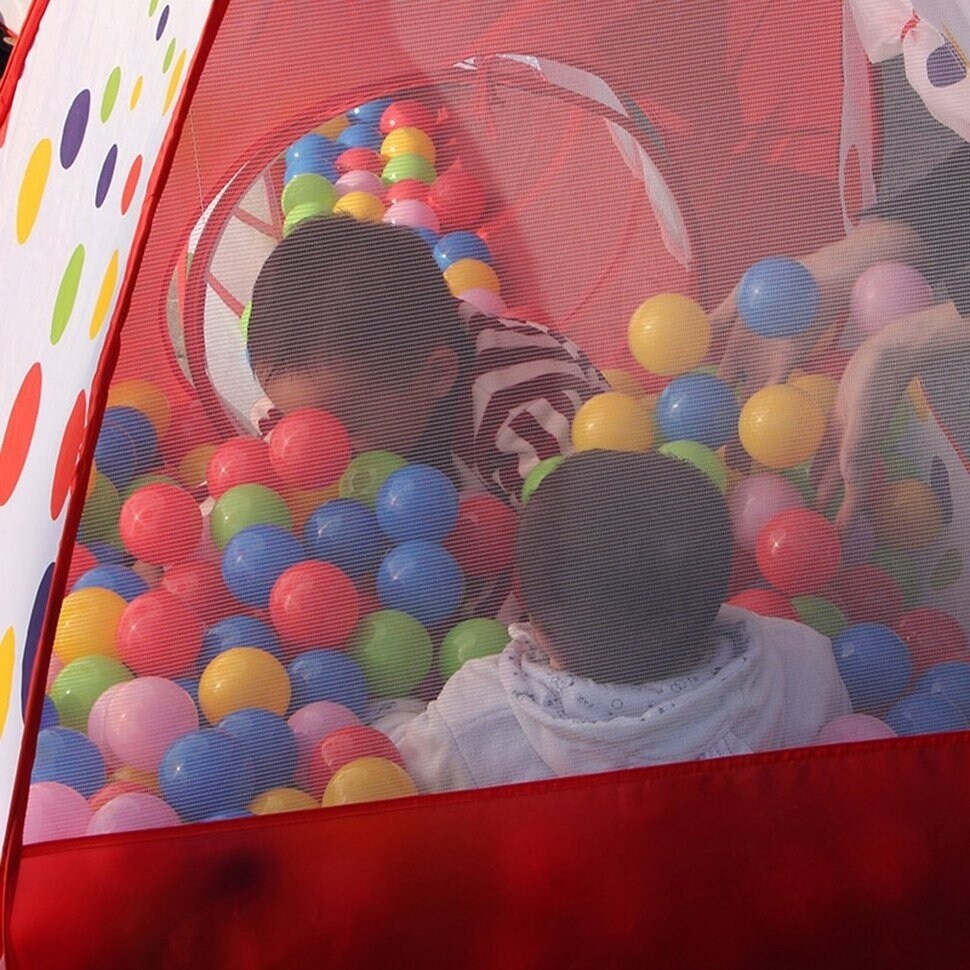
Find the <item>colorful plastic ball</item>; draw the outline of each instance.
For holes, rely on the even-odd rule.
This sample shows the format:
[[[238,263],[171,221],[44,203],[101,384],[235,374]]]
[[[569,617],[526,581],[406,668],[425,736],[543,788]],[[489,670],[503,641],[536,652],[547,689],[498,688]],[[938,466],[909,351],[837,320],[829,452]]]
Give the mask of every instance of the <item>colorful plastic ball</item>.
[[[139,471],[137,445],[123,428],[103,425],[97,439],[94,461],[101,474],[108,478],[117,489],[124,488]]]
[[[96,556],[96,562],[108,565],[124,565],[134,568],[135,560],[127,550],[121,547],[119,539],[116,543],[93,540],[88,543],[88,550]]]
[[[297,210],[315,215],[324,215],[331,212],[337,197],[337,192],[333,184],[322,175],[312,172],[306,172],[295,176],[287,182],[281,195],[281,207],[285,216],[289,216]]]
[[[273,626],[283,642],[284,648],[292,651],[314,647],[334,647],[343,645],[359,619],[359,599],[357,590],[348,576],[336,567],[328,563],[312,560],[291,566],[276,581],[270,595],[269,610]]]
[[[435,124],[435,116],[431,109],[421,102],[414,99],[399,99],[388,104],[379,120],[379,128],[381,132],[387,133],[397,128],[406,127],[418,128],[424,131],[431,131]]]
[[[672,293],[663,293],[650,298],[640,305],[630,319],[627,336],[630,350],[639,364],[647,370],[657,375],[672,376],[684,374],[700,364],[707,354],[711,336],[711,330],[707,315],[695,301],[683,295]]]
[[[335,565],[354,580],[375,572],[386,550],[387,541],[382,533],[373,509],[363,503],[349,499],[336,499],[323,504],[308,517],[303,534],[304,544],[311,557]]]
[[[292,693],[291,704],[292,708],[301,708],[318,701],[331,701],[349,709],[359,716],[366,714],[368,687],[363,670],[357,660],[339,650],[329,649],[318,649],[302,652],[289,664],[288,671]]]
[[[275,787],[259,793],[249,805],[249,811],[256,816],[268,815],[319,808],[319,803],[310,795],[300,789],[288,787]]]
[[[73,547],[66,584],[66,590],[72,591],[80,577],[99,565],[98,559],[89,548],[77,542]]]
[[[257,439],[242,435],[225,440],[213,454],[207,469],[206,482],[209,495],[217,499],[229,489],[243,484],[258,484],[278,490],[283,483],[272,467],[267,443]]]
[[[743,549],[753,549],[758,536],[766,523],[781,512],[791,509],[804,507],[804,499],[797,488],[782,477],[770,474],[759,474],[743,480],[732,491],[728,499],[728,505],[731,517],[734,542]]]
[[[119,621],[117,637],[119,658],[138,676],[173,677],[192,671],[201,650],[204,627],[200,618],[174,595],[164,590],[151,590],[133,600],[125,609]]]
[[[467,661],[500,653],[510,641],[507,626],[495,620],[486,618],[470,618],[459,623],[448,632],[442,641],[439,654],[438,667],[441,677],[447,679],[460,669]]]
[[[142,379],[131,379],[112,383],[109,388],[106,403],[106,409],[121,407],[132,408],[146,415],[153,425],[157,436],[161,437],[168,431],[172,413],[170,402],[162,390],[155,384]]]
[[[381,529],[388,537],[397,542],[415,539],[440,540],[450,534],[457,523],[458,509],[458,493],[450,479],[442,472],[430,465],[413,464],[395,471],[388,476],[379,490],[375,504],[376,519]]]
[[[229,733],[214,729],[200,729],[177,740],[166,752],[159,769],[159,782],[163,796],[184,821],[196,821],[217,814],[244,810],[253,799],[255,792],[255,769],[243,745]]]
[[[742,408],[739,420],[739,432],[742,445],[750,456],[769,469],[788,469],[800,465],[813,457],[820,446],[825,429],[825,418],[815,402],[803,391],[789,385],[770,385],[754,393]]]
[[[724,462],[717,453],[699,442],[688,440],[680,440],[665,443],[657,449],[659,454],[686,462],[692,465],[700,471],[724,494],[727,488],[727,472]]]
[[[412,616],[398,610],[382,610],[364,617],[353,632],[347,646],[347,651],[362,671],[370,694],[377,697],[396,697],[408,695],[423,681],[431,667],[432,657],[432,645],[430,637],[422,624]]]
[[[284,666],[267,651],[252,647],[233,647],[219,653],[206,667],[199,681],[199,704],[209,724],[216,725],[233,712],[248,708],[258,708],[284,716],[289,706],[292,691]]]
[[[292,526],[292,518],[287,504],[278,492],[261,485],[248,484],[232,487],[222,494],[216,502],[209,517],[209,526],[212,538],[218,549],[223,550],[232,538],[243,529],[259,524],[276,526],[289,531]]]
[[[177,479],[182,485],[191,490],[204,486],[208,465],[218,446],[213,443],[204,443],[189,450],[179,463],[177,469]]]
[[[428,202],[438,215],[443,230],[447,232],[455,230],[470,229],[480,223],[485,212],[486,200],[485,190],[480,181],[463,168],[460,160],[456,160],[445,172],[432,181],[428,196]],[[398,159],[393,159],[389,164],[393,164]]]
[[[437,544],[424,540],[411,540],[400,544],[390,551],[382,562],[377,574],[377,590],[380,601],[385,609],[402,611],[411,615],[428,628],[452,616],[459,606],[464,588],[460,569],[452,556]]]
[[[440,228],[437,216],[426,202],[415,200],[405,200],[389,205],[384,214],[383,221],[390,224],[413,228],[423,228],[438,234]]]
[[[472,492],[459,497],[457,524],[442,545],[453,556],[466,576],[477,578],[495,577],[511,569],[514,561],[518,522],[517,516],[511,508],[499,499],[489,494]]]
[[[138,782],[129,780],[130,781],[110,781],[101,789],[87,801],[93,813],[97,811],[111,800],[121,795],[135,792],[154,793]]]
[[[850,714],[838,717],[824,725],[813,741],[814,745],[843,743],[885,739],[897,736],[894,730],[884,722],[875,717],[865,714]]]
[[[56,705],[49,694],[44,696],[40,724],[40,728],[54,727],[60,725],[60,717]]]
[[[103,787],[107,780],[103,758],[97,746],[80,732],[66,727],[54,727],[41,730],[37,735],[36,750],[31,775],[31,783],[48,782],[58,782],[74,789],[87,798]]]
[[[348,433],[341,423],[327,412],[306,408],[288,413],[274,428],[270,439],[269,456],[273,468],[284,482],[302,489],[321,488],[337,482],[346,470],[351,458],[351,446]]]
[[[393,98],[385,97],[364,102],[348,110],[346,115],[350,124],[364,124],[375,127],[379,124],[384,113],[393,102]]]
[[[380,489],[386,479],[389,475],[407,464],[404,458],[387,451],[372,451],[363,453],[352,459],[339,481],[339,496],[344,499],[353,499],[373,507]]]
[[[899,736],[905,737],[925,734],[964,731],[970,727],[967,717],[962,713],[942,695],[917,692],[901,699],[892,706],[885,716],[885,723]]]
[[[190,557],[197,546],[202,532],[202,514],[194,498],[185,490],[173,485],[150,485],[138,490],[129,497],[122,508],[119,523],[119,531],[126,548],[138,559],[156,565],[168,565]]]
[[[294,733],[286,721],[279,715],[259,708],[249,708],[235,711],[219,723],[219,729],[230,734],[238,740],[253,763],[255,775],[255,791],[259,793],[275,788],[288,786],[293,783],[297,765],[297,743]]]
[[[380,151],[383,138],[377,128],[370,124],[352,123],[339,134],[336,140],[337,144],[346,148],[351,147],[362,147],[376,151]]]
[[[306,220],[314,219],[324,214],[320,207],[314,203],[301,203],[293,206],[284,219],[282,234],[285,239]],[[185,480],[185,474],[182,479]]]
[[[562,455],[555,455],[538,462],[528,473],[524,479],[520,499],[522,506],[526,505],[531,497],[544,479],[556,469],[566,458]]]
[[[786,597],[774,590],[760,589],[750,589],[741,591],[727,600],[728,605],[735,606],[763,616],[781,618],[793,621],[798,621],[798,613]]]
[[[858,276],[852,290],[850,302],[851,319],[858,330],[867,335],[877,332],[896,319],[927,309],[934,301],[932,288],[922,273],[908,264],[890,261],[874,264]]]
[[[433,165],[425,158],[419,155],[403,154],[390,159],[384,167],[381,174],[382,181],[387,185],[406,179],[412,179],[424,182],[430,185],[436,180],[437,174]]]
[[[833,581],[828,592],[831,599],[842,611],[851,623],[874,622],[893,625],[904,611],[905,605],[903,594],[898,584],[887,572],[870,563],[866,563],[844,569]]]
[[[501,296],[489,290],[481,288],[473,288],[462,292],[461,300],[479,312],[488,316],[501,317],[506,313],[506,305]]]
[[[849,626],[833,640],[833,651],[841,677],[848,691],[853,710],[857,713],[881,714],[899,699],[910,681],[912,668],[907,649],[901,638],[888,627],[874,623],[862,623]]]
[[[951,661],[934,665],[924,672],[916,682],[914,692],[928,694],[941,698],[949,703],[965,718],[970,718],[970,662],[957,662]]]
[[[341,197],[352,192],[363,192],[376,197],[386,202],[386,192],[385,187],[378,174],[365,170],[355,169],[342,174],[335,184],[336,196]]]
[[[970,648],[967,636],[961,625],[948,613],[932,607],[920,606],[905,613],[894,623],[894,628],[906,644],[913,664],[914,677],[919,677],[932,666],[951,661],[970,663]]]
[[[789,378],[788,383],[809,395],[825,416],[829,415],[834,405],[838,389],[838,382],[830,377],[819,374],[803,373]]]
[[[93,470],[78,530],[78,540],[89,546],[96,540],[118,543],[119,514],[121,509],[119,493],[112,482],[105,476]]]
[[[206,631],[198,663],[203,670],[219,654],[234,647],[256,647],[269,653],[279,660],[283,660],[283,652],[278,640],[270,626],[262,621],[250,616],[241,614],[228,617],[215,624]]]
[[[340,768],[333,776],[326,788],[322,800],[323,807],[328,807],[404,797],[417,794],[417,788],[405,770],[390,760],[378,757],[363,757],[355,760]]]
[[[159,445],[166,465],[176,468],[188,452],[202,444],[219,441],[219,436],[213,427],[200,400],[196,399],[173,412],[169,428]]]
[[[619,451],[642,452],[649,450],[653,443],[654,433],[652,418],[636,399],[613,391],[596,395],[585,402],[575,414],[571,428],[573,446],[579,451],[598,449]]]
[[[125,599],[112,590],[96,587],[73,591],[63,600],[53,643],[53,650],[64,663],[69,663],[81,657],[95,654],[118,658],[117,633],[119,621],[127,605]]]
[[[836,636],[844,630],[848,623],[846,617],[836,605],[824,598],[810,595],[792,597],[791,603],[798,615],[799,621],[812,628],[830,639]]]
[[[379,175],[383,168],[385,161],[378,152],[366,147],[350,147],[343,152],[335,159],[335,166],[341,177],[352,172],[365,172],[375,177],[380,182]],[[383,183],[381,183],[380,190],[372,194],[383,196]]]
[[[463,292],[469,289],[487,289],[497,294],[501,293],[501,284],[495,271],[489,264],[476,259],[463,258],[451,263],[443,273],[444,278],[452,295],[459,298]]]
[[[402,155],[416,155],[424,157],[433,165],[436,160],[436,151],[434,143],[424,130],[414,127],[397,127],[385,136],[380,146],[380,154],[386,160]]]
[[[818,285],[807,268],[800,262],[785,258],[774,257],[761,260],[750,267],[741,278],[737,294],[737,304],[740,317],[749,328],[765,337],[780,338],[795,336],[809,327],[817,316],[820,304],[820,294]]]
[[[298,762],[296,780],[299,787],[308,788],[308,772],[311,756],[322,740],[332,732],[342,728],[361,725],[361,720],[351,711],[338,704],[327,701],[317,701],[297,710],[289,717],[288,724],[297,740]]]
[[[825,587],[839,569],[841,555],[839,535],[832,524],[816,511],[799,508],[782,511],[767,523],[756,540],[755,553],[759,568],[765,579],[780,591],[790,595],[812,594]]]
[[[160,581],[159,588],[172,594],[201,619],[206,624],[212,624],[234,612],[239,607],[224,583],[219,564],[208,559],[198,559],[181,562],[167,568]]]
[[[332,140],[317,133],[309,133],[296,141],[288,148],[285,154],[287,181],[299,174],[310,172],[326,176],[333,171],[333,162],[345,147]]]
[[[426,202],[430,187],[427,183],[414,179],[402,179],[385,188],[383,196],[388,205],[407,200],[414,200]]]
[[[294,534],[301,535],[311,514],[324,503],[339,498],[339,483],[335,483],[323,488],[317,489],[298,489],[288,486],[281,492],[290,510],[293,522]]]
[[[65,665],[58,674],[50,688],[50,697],[57,710],[58,725],[82,731],[86,729],[90,712],[97,700],[114,685],[130,680],[132,676],[131,671],[116,659],[100,655],[87,655],[79,658]]]
[[[660,395],[655,412],[660,431],[667,440],[695,440],[715,450],[719,448],[735,435],[739,413],[739,406],[733,391],[726,383],[711,375],[697,373],[684,375],[671,381]]]
[[[106,771],[111,774],[122,765],[121,759],[114,753],[107,741],[108,706],[112,697],[119,687],[131,679],[130,671],[128,677],[110,685],[99,694],[91,705],[85,723],[79,723],[75,728],[84,731],[90,740],[95,743],[101,752],[105,762]]]
[[[122,762],[140,770],[156,771],[168,746],[181,736],[199,728],[198,710],[191,696],[171,680],[159,677],[142,677],[120,685],[113,691],[105,713],[105,741],[113,753]]]
[[[28,844],[80,837],[85,834],[93,812],[85,796],[74,788],[62,783],[53,781],[32,782],[29,790],[23,832],[23,843]]]
[[[365,222],[381,222],[385,212],[385,204],[379,197],[363,191],[351,191],[339,197],[334,205],[333,214],[347,216]]]
[[[108,834],[169,827],[180,824],[180,820],[174,809],[161,799],[147,792],[130,792],[116,796],[94,812],[85,834],[90,835]]]
[[[341,728],[326,735],[312,750],[307,767],[307,789],[317,800],[321,798],[334,774],[347,764],[363,757],[384,758],[404,769],[404,763],[399,751],[389,739],[378,731],[361,725]]]
[[[453,231],[442,236],[434,248],[433,253],[437,265],[443,272],[456,262],[463,259],[471,259],[491,265],[493,261],[493,256],[488,246],[482,238],[476,234],[468,231]]]
[[[873,514],[873,521],[878,538],[892,549],[918,550],[930,545],[941,535],[943,528],[943,513],[938,497],[931,487],[916,479],[903,479],[886,485],[878,499]]]
[[[307,558],[305,551],[295,536],[288,531],[273,525],[254,525],[237,532],[226,546],[222,556],[221,573],[229,592],[240,602],[264,609],[268,604],[271,591],[279,576],[289,568]]]
[[[147,585],[143,579],[130,568],[115,564],[107,564],[96,566],[86,571],[73,583],[72,592],[92,588],[98,588],[108,590],[122,597],[125,601],[129,601],[147,590]]]
[[[429,249],[433,249],[439,238],[438,234],[428,229],[421,227],[411,229],[412,231],[419,236]]]

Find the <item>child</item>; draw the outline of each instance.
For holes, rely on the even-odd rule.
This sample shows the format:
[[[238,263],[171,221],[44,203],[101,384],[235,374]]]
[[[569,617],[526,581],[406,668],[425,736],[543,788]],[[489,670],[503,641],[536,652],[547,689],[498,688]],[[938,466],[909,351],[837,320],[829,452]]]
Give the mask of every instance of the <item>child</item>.
[[[464,322],[426,243],[410,229],[338,218],[308,220],[279,244],[264,264],[255,285],[247,341],[254,372],[271,401],[282,412],[314,406],[331,412],[346,424],[356,451],[382,449],[441,468],[463,485],[488,489],[516,505],[524,478],[539,461],[568,449],[572,417],[584,400],[609,387],[580,350],[569,341],[536,324],[471,315]]]
[[[374,723],[398,745],[410,774],[424,792],[476,787],[804,745],[830,720],[851,710],[828,640],[806,626],[721,605],[729,573],[732,534],[725,504],[718,490],[691,465],[653,454],[586,452],[571,457],[544,479],[523,512],[518,549],[521,591],[532,622],[511,628],[512,639],[501,654],[465,663],[422,714],[393,707]]]

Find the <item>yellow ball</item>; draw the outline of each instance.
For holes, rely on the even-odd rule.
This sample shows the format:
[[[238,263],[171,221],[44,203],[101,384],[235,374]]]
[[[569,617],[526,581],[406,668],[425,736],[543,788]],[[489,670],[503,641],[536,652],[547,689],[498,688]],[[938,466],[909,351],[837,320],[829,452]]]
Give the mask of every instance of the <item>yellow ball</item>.
[[[323,488],[306,490],[292,488],[284,488],[281,493],[289,509],[292,519],[294,532],[301,536],[305,524],[310,515],[321,505],[328,501],[339,498],[339,482]]]
[[[279,787],[268,790],[255,797],[248,807],[249,811],[256,815],[267,815],[309,809],[315,809],[320,807],[317,801],[307,793],[299,789],[284,787]]]
[[[467,258],[455,261],[443,273],[444,278],[453,296],[458,297],[466,290],[480,288],[488,290],[496,294],[500,294],[500,281],[493,268],[484,262],[474,259]]]
[[[417,788],[408,774],[401,767],[386,759],[375,757],[363,757],[350,762],[338,770],[332,777],[323,794],[322,807],[328,807],[404,797],[417,794]]]
[[[640,365],[652,373],[665,376],[674,376],[686,373],[701,363],[709,349],[711,330],[707,314],[694,300],[680,294],[663,293],[646,300],[632,315],[628,329],[628,341],[631,352]]]
[[[929,545],[939,537],[943,528],[943,512],[938,498],[932,488],[917,479],[904,479],[887,484],[875,505],[873,520],[877,537],[888,546],[898,549],[919,550]]]
[[[826,416],[830,413],[834,404],[839,384],[833,379],[825,375],[805,373],[801,373],[789,378],[788,383],[808,394]]]
[[[603,369],[602,374],[612,390],[638,398],[643,398],[646,394],[645,389],[633,374],[623,369]]]
[[[142,785],[150,792],[154,794],[160,794],[160,789],[157,772],[149,770],[135,768],[129,765],[123,765],[112,773],[109,780],[120,782],[132,782]]]
[[[575,415],[572,426],[572,443],[577,450],[604,449],[618,451],[645,452],[652,447],[654,436],[653,421],[651,415],[636,398],[614,391],[600,394],[586,401]]]
[[[360,221],[371,222],[380,222],[383,218],[385,211],[384,203],[376,196],[370,193],[362,191],[351,191],[337,199],[333,207],[333,214],[350,216]]]
[[[386,136],[381,145],[380,154],[386,160],[401,155],[418,155],[425,158],[433,164],[436,160],[436,149],[430,137],[423,130],[413,127],[401,127],[393,130]]]
[[[96,654],[118,659],[116,636],[118,622],[128,603],[119,595],[109,590],[96,587],[90,587],[70,593],[63,601],[53,644],[53,651],[65,665],[81,657]]]
[[[783,469],[792,468],[811,459],[821,443],[825,428],[825,418],[820,408],[806,392],[790,385],[773,385],[761,389],[750,398],[741,410],[739,425],[739,433],[742,445],[754,460],[771,469]]]
[[[350,125],[346,115],[340,114],[319,126],[314,130],[325,137],[335,140],[343,130],[344,130]]]
[[[229,714],[245,708],[259,708],[284,716],[289,705],[291,694],[289,679],[283,665],[267,651],[252,647],[233,647],[217,655],[208,665],[200,678],[198,694],[200,708],[210,724],[217,725]]]
[[[163,436],[168,430],[171,419],[171,406],[165,394],[154,384],[148,381],[137,379],[131,379],[113,384],[109,389],[106,407],[123,406],[139,410],[149,418],[159,437]]]
[[[209,443],[198,445],[187,452],[180,462],[178,467],[177,474],[179,481],[188,488],[194,488],[205,481],[212,456],[218,448],[218,444]]]

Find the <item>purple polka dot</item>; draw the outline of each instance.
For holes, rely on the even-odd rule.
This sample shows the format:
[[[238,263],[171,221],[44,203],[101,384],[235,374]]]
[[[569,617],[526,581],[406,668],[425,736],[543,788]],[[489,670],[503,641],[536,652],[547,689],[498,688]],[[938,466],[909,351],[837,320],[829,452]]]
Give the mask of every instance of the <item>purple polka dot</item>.
[[[25,711],[35,659],[49,596],[54,567],[54,563],[50,563],[46,568],[36,592],[29,619],[22,662],[22,672],[21,695],[22,712]]]
[[[167,4],[161,12],[156,30],[156,41],[161,39],[166,27],[169,15],[169,7]]]
[[[927,75],[930,82],[934,87],[941,88],[951,86],[965,79],[967,75],[967,70],[957,54],[949,44],[944,44],[931,52],[927,59]]]
[[[96,207],[100,207],[104,202],[110,188],[116,164],[118,151],[117,145],[112,145],[105,158],[99,176],[96,190],[95,201]]]
[[[90,91],[85,89],[76,96],[69,109],[64,124],[60,147],[60,161],[64,169],[69,168],[76,159],[83,141],[89,116],[91,100]]]

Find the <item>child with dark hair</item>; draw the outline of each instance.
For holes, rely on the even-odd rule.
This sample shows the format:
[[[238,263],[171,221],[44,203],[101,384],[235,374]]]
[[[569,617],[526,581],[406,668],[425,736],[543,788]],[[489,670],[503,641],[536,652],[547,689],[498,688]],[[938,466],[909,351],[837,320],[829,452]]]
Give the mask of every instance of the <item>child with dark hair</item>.
[[[609,387],[581,351],[568,340],[536,324],[460,312],[426,243],[410,229],[338,218],[308,219],[278,245],[265,263],[255,284],[247,344],[254,372],[273,405],[282,412],[312,406],[332,412],[347,426],[356,451],[385,450],[441,468],[463,485],[486,488],[517,505],[523,479],[538,462],[568,449],[571,420],[583,401]]]
[[[654,454],[584,452],[569,458],[541,482],[522,514],[518,551],[521,592],[531,623],[511,627],[511,641],[501,654],[465,663],[423,713],[401,706],[385,711],[375,724],[398,745],[410,774],[424,791],[443,791],[806,745],[826,722],[852,710],[827,639],[806,626],[721,605],[727,585],[731,550],[730,522],[723,498],[705,476],[686,463]]]

